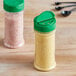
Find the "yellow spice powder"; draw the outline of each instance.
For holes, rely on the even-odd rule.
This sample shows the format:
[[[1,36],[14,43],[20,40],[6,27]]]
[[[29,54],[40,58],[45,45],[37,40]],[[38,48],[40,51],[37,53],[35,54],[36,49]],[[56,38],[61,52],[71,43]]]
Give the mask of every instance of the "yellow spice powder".
[[[35,60],[34,64],[35,68],[39,69],[37,70],[47,71],[52,69],[56,66],[55,57],[55,31],[53,31],[49,33],[40,33],[36,31],[35,32]]]

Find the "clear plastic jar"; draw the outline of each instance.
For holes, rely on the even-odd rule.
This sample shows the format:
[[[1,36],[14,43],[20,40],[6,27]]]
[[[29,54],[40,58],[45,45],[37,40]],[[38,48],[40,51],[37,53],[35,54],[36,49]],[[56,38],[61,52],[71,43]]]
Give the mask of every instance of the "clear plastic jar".
[[[20,47],[24,44],[23,31],[23,14],[24,10],[23,12],[24,6],[24,1],[22,0],[22,2],[19,1],[21,0],[19,0],[15,3],[13,3],[11,2],[16,0],[9,0],[11,1],[5,0],[4,0],[4,4],[5,16],[5,31],[4,44],[6,47],[12,48],[16,48]]]
[[[43,71],[48,71],[54,68],[55,68],[56,64],[55,57],[55,33],[56,29],[55,31],[56,26],[56,24],[55,26],[56,21],[54,17],[54,14],[50,11],[46,11],[44,12],[35,18],[34,22],[35,36],[35,56],[34,65],[36,69]]]

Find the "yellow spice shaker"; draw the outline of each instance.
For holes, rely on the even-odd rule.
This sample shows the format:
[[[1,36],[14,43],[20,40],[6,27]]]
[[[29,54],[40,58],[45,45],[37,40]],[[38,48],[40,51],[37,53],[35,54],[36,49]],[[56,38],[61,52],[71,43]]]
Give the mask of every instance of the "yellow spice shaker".
[[[56,64],[55,59],[55,36],[56,22],[55,16],[53,12],[49,11],[44,11],[44,12],[39,15],[40,16],[35,17],[34,22],[35,37],[35,56],[34,65],[36,69],[43,71],[48,71],[54,68],[55,68]]]

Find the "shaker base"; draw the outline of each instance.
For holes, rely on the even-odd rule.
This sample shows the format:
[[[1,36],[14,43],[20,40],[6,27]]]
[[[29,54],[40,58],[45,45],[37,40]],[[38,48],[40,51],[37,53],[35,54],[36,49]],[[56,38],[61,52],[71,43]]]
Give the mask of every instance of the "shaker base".
[[[49,71],[55,68],[56,66],[56,64],[55,64],[49,68],[42,68],[38,67],[35,63],[34,66],[37,70],[45,72]]]
[[[4,43],[4,46],[11,49],[15,49],[20,47],[24,45],[24,42],[16,46],[13,46],[6,43]]]

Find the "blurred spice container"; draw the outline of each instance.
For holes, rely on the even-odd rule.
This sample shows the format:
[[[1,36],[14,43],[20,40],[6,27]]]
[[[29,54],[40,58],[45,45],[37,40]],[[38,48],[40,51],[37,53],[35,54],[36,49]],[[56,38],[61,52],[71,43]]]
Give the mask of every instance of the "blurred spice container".
[[[12,48],[16,48],[20,47],[24,44],[23,31],[23,16],[24,4],[24,0],[5,0],[3,1],[5,13],[5,32],[4,45],[7,47]]]
[[[46,11],[42,13],[38,16],[36,18],[35,16],[34,23],[35,37],[35,56],[34,65],[36,69],[43,71],[48,71],[54,68],[55,68],[56,64],[55,59],[55,33],[56,29],[55,31],[56,27],[56,21],[54,13],[50,11]]]

